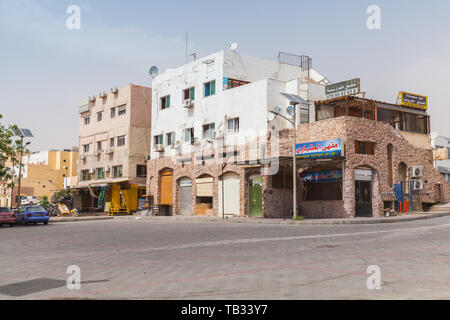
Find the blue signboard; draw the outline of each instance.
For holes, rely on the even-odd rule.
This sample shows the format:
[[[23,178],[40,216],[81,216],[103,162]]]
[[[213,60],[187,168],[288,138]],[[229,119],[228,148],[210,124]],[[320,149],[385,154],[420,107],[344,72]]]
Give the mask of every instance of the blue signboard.
[[[332,158],[341,157],[343,154],[342,139],[333,139],[331,140],[313,142],[298,144],[296,146],[296,157],[300,159],[317,159]]]
[[[317,171],[305,173],[301,174],[303,182],[311,182],[315,183],[320,182],[325,182],[340,181],[342,178],[342,170],[338,169],[337,170],[333,170]]]

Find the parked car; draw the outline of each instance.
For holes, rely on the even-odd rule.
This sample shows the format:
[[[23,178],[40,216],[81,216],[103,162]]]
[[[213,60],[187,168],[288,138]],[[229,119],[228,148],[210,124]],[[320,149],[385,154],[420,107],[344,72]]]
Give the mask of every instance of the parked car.
[[[49,221],[49,213],[41,206],[26,206],[21,208],[19,212],[16,215],[16,223],[25,224],[31,223],[36,224],[41,222],[45,225],[47,225]]]
[[[12,227],[14,226],[16,221],[14,213],[9,208],[5,207],[0,207],[0,226],[4,224],[7,224],[11,226]]]

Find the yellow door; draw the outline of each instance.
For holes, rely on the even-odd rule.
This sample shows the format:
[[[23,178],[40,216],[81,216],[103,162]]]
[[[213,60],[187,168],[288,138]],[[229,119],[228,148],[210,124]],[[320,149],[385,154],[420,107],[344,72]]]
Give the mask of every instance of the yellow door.
[[[160,204],[163,205],[173,205],[173,172],[172,170],[169,170],[161,172],[160,183],[160,187],[161,195]]]

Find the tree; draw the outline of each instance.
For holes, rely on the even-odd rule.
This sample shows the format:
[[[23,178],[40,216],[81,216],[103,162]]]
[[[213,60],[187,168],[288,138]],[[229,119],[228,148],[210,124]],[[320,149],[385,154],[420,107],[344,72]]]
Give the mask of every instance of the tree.
[[[6,161],[18,162],[17,157],[16,147],[18,147],[17,141],[14,141],[13,136],[14,138],[14,133],[13,129],[17,126],[6,126],[2,124],[1,120],[3,117],[0,113],[0,181],[3,181],[12,179],[11,168],[6,167]]]
[[[15,165],[19,165],[19,160],[18,155],[24,152],[28,152],[22,143],[21,139],[14,139],[15,135],[15,130],[17,130],[17,125],[11,125],[5,126],[1,121],[3,117],[0,113],[0,182],[7,182],[7,187],[13,190],[15,184],[13,172],[13,168]],[[11,161],[11,166],[6,166],[7,161]]]

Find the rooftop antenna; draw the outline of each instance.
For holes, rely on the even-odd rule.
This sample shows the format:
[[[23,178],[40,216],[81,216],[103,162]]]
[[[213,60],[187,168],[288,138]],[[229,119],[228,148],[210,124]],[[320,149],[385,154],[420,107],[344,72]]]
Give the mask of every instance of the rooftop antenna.
[[[235,43],[231,43],[229,47],[231,51],[235,52],[238,46],[238,44],[234,42]]]

